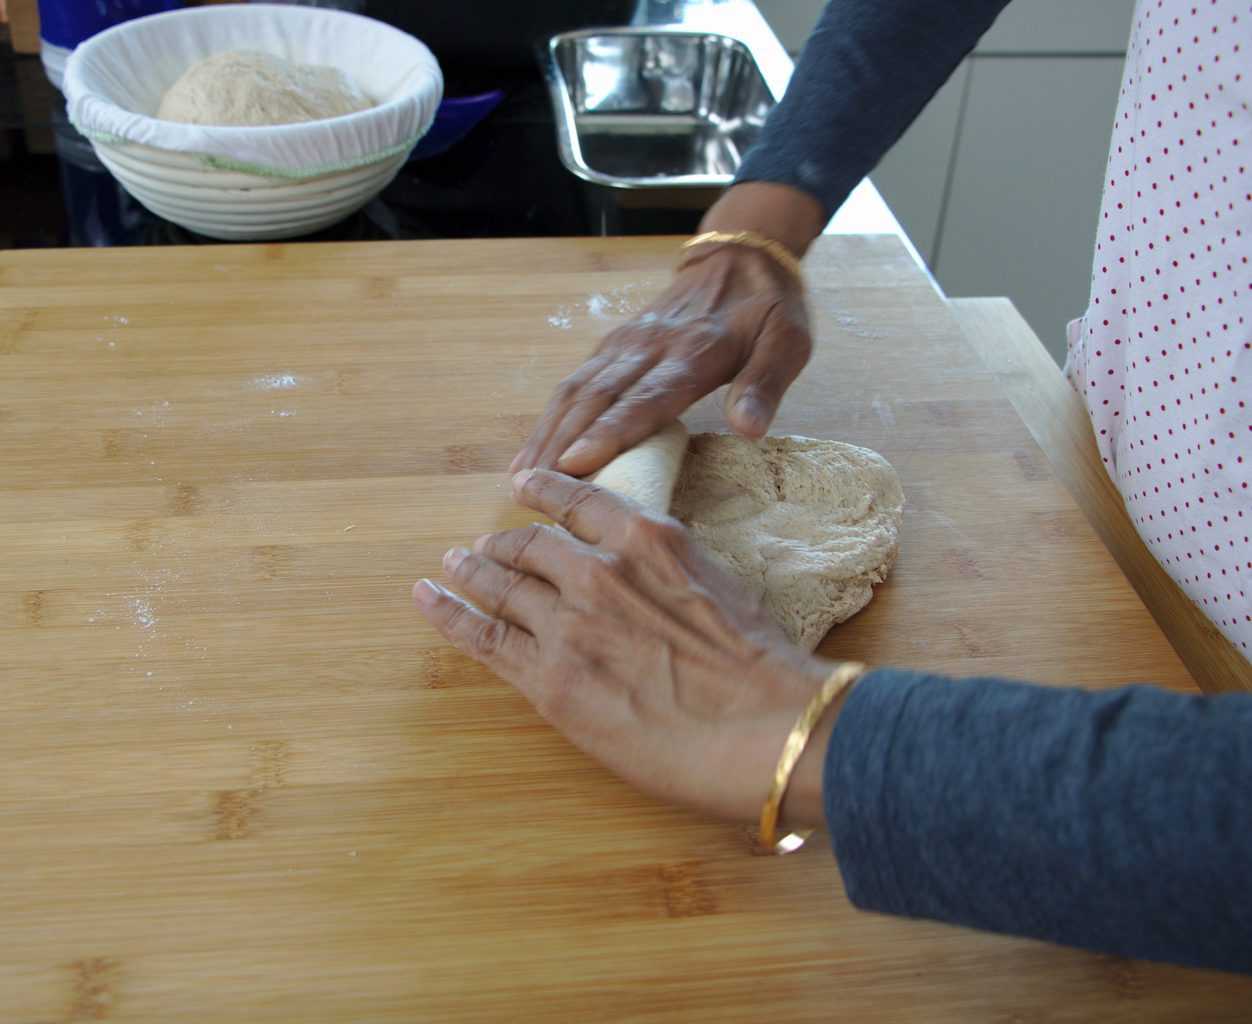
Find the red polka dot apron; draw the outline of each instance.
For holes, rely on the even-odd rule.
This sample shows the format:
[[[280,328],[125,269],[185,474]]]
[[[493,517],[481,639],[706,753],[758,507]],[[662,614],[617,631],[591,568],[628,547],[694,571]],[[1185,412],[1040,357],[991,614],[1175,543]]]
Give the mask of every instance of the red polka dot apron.
[[[1252,304],[1252,110],[1252,2],[1244,0],[1138,0],[1110,149],[1087,314],[1070,325],[1067,375],[1086,401],[1104,462],[1142,538],[1162,565],[1244,655],[1252,657]]]

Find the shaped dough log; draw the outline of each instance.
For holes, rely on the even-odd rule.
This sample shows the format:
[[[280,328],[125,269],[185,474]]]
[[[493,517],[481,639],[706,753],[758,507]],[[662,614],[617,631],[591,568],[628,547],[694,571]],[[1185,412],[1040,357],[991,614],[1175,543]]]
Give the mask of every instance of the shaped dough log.
[[[687,449],[688,433],[684,425],[676,421],[633,448],[617,457],[592,478],[592,482],[617,494],[633,500],[654,515],[664,515],[668,513],[675,484],[678,478]]]

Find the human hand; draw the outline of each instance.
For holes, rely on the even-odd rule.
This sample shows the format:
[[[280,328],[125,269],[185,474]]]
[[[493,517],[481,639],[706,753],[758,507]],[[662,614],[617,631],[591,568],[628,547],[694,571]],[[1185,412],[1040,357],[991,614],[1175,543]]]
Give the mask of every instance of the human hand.
[[[578,476],[587,476],[682,414],[692,403],[730,381],[724,407],[731,430],[754,439],[768,431],[783,395],[809,359],[811,338],[801,282],[762,251],[735,245],[694,248],[665,293],[633,320],[609,334],[585,363],[559,386],[532,434],[514,460],[510,469],[553,468]],[[702,219],[699,231],[749,231],[774,239],[800,258],[823,227],[828,215],[817,200],[797,188],[766,182],[745,182],[729,188]]]
[[[812,347],[802,284],[764,253],[741,245],[698,250],[676,274],[668,289],[640,314],[608,334],[583,365],[559,385],[528,441],[514,460],[510,470],[553,467],[578,476],[590,474],[681,415],[693,403],[729,381],[725,404],[726,419],[733,430],[752,439],[766,434],[785,392],[806,364]]]
[[[425,580],[413,588],[418,608],[451,643],[513,684],[567,738],[636,787],[655,796],[732,820],[754,821],[767,794],[785,738],[832,666],[791,645],[761,606],[704,555],[677,521],[646,516],[633,504],[591,484],[548,471],[521,472],[513,481],[517,500],[564,526],[536,525],[480,537],[472,550],[452,549],[444,565],[459,595]],[[790,825],[811,825],[821,822],[821,766],[834,712],[812,739],[792,778],[782,813]]]

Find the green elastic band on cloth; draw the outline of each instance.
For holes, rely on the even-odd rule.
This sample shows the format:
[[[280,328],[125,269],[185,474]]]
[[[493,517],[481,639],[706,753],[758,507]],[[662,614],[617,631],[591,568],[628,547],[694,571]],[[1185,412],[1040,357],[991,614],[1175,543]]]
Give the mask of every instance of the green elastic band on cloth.
[[[264,177],[291,180],[299,180],[352,170],[411,150],[425,133],[419,133],[409,139],[372,155],[332,164],[320,165],[313,168],[296,171],[273,168],[206,154],[190,153],[185,155],[197,156],[202,164],[213,169],[234,171]],[[93,141],[117,145],[146,145],[106,133],[83,131],[84,135]]]

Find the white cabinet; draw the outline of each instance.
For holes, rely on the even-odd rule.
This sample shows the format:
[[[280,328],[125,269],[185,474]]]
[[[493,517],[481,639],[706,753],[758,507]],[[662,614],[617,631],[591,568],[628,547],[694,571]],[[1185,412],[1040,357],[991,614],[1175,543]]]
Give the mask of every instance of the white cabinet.
[[[1064,323],[1085,311],[1108,145],[1121,78],[1121,58],[1051,58],[1034,59],[982,59],[972,62],[964,120],[933,264],[937,279],[949,296],[1008,295],[1058,361],[1064,359]]]
[[[1124,55],[1135,0],[1016,0],[1005,8],[977,47],[977,53],[1000,54],[1091,54]]]
[[[1135,0],[1013,0],[967,60],[870,176],[948,295],[1009,295],[1058,360],[1064,355],[1064,322],[1084,311],[1108,142]],[[821,0],[756,0],[788,49],[798,49],[824,6]]]
[[[1134,0],[1015,0],[1006,7],[978,47],[980,53],[1094,53],[1119,54],[1124,52]],[[794,54],[799,51],[826,4],[824,0],[756,0],[756,4],[787,49]]]
[[[960,66],[871,175],[872,180],[923,258],[933,268],[935,264],[935,245],[947,191],[971,62],[967,61]]]

